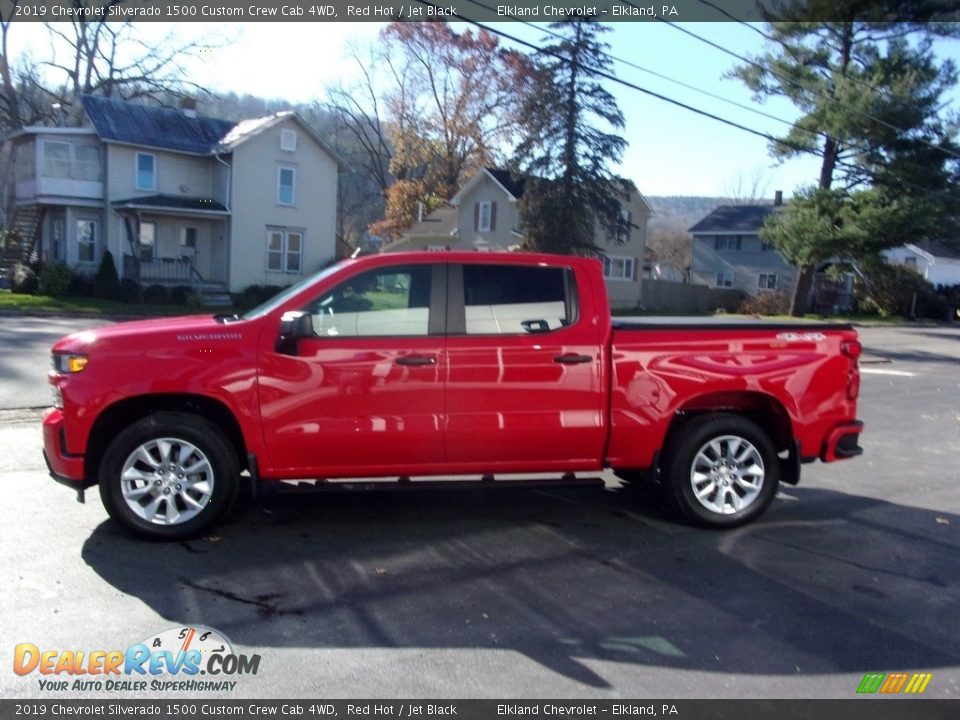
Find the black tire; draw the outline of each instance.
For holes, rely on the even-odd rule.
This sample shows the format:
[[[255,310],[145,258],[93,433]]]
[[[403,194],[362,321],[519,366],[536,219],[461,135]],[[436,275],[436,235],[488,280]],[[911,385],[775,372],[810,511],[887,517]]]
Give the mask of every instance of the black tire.
[[[236,498],[239,482],[239,466],[236,453],[224,434],[208,420],[188,413],[160,412],[142,419],[124,430],[110,443],[100,463],[98,477],[101,499],[110,517],[136,536],[158,540],[182,540],[197,536],[223,516]]]
[[[666,493],[672,506],[686,520],[698,525],[715,528],[732,528],[753,521],[767,509],[777,493],[780,467],[776,450],[769,436],[754,422],[733,414],[717,413],[698,417],[690,421],[671,442],[666,455],[664,476]]]

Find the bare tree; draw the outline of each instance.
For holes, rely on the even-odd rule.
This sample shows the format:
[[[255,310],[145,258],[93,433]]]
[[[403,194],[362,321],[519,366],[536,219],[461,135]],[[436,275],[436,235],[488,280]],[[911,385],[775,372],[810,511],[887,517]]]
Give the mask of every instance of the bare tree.
[[[392,155],[384,121],[381,115],[382,110],[372,69],[390,62],[372,43],[365,51],[354,46],[352,56],[361,73],[361,80],[349,86],[342,84],[327,89],[328,100],[325,104],[326,109],[335,114],[341,127],[353,138],[356,150],[348,159],[353,167],[364,172],[376,182],[383,194],[393,182],[389,167]]]
[[[0,12],[0,50],[0,93],[5,131],[35,123],[65,124],[75,120],[77,99],[80,94],[91,94],[128,100],[150,98],[160,102],[167,98],[207,92],[201,85],[190,79],[186,63],[208,50],[224,46],[227,39],[206,37],[183,41],[172,30],[158,41],[149,42],[138,35],[132,22],[108,22],[110,8],[120,4],[122,0],[73,0],[72,7],[85,12],[68,22],[45,23],[49,36],[49,50],[42,61],[23,59],[19,65],[13,65],[7,44],[14,26],[13,17],[20,0],[10,0]]]
[[[743,169],[737,171],[730,179],[723,183],[721,191],[725,204],[738,206],[755,205],[763,201],[769,192],[770,180],[765,169],[761,167],[756,167],[747,175]]]
[[[655,260],[669,264],[681,271],[687,271],[691,265],[692,247],[692,236],[680,228],[674,227],[666,227],[652,232],[647,242],[647,246],[651,251]]]

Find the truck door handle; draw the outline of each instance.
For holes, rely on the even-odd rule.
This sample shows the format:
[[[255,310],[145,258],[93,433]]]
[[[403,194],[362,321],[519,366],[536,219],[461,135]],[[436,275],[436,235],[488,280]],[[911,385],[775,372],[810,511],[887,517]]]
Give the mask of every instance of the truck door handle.
[[[436,356],[420,355],[407,355],[396,359],[395,364],[403,366],[424,366],[435,365],[437,364],[437,360]]]
[[[569,353],[564,354],[553,357],[554,362],[562,364],[579,364],[588,363],[593,361],[593,357],[591,356]]]

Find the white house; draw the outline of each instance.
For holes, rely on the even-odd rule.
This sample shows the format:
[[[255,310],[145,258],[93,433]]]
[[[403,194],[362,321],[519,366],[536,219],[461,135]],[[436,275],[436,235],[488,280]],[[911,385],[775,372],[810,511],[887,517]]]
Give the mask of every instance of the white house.
[[[481,252],[500,252],[518,248],[523,238],[519,217],[518,204],[526,185],[522,178],[515,178],[509,171],[484,167],[463,185],[449,203],[426,216],[386,250],[473,250]],[[616,308],[635,308],[640,305],[648,221],[653,211],[632,182],[624,180],[623,186],[628,198],[622,204],[622,212],[630,227],[621,243],[607,246],[606,240],[598,238],[597,245],[610,250],[605,255],[604,273],[611,305]]]
[[[913,268],[927,280],[935,286],[947,286],[960,285],[960,250],[939,241],[918,241],[884,251],[884,255],[888,262]]]
[[[189,103],[179,109],[151,106],[86,95],[81,100],[87,124],[77,128],[26,127],[6,139],[14,186],[6,226],[19,230],[27,247],[43,260],[63,260],[78,272],[94,273],[106,249],[113,255],[120,276],[169,285],[189,285],[207,292],[238,291],[251,284],[288,285],[334,258],[338,171],[343,162],[304,120],[291,111],[239,122],[199,116]]]

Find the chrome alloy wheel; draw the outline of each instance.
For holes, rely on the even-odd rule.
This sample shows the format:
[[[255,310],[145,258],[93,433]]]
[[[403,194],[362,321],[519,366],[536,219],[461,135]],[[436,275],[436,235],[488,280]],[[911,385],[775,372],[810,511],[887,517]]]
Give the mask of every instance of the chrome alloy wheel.
[[[709,511],[724,515],[740,513],[756,501],[763,486],[765,471],[764,464],[760,451],[745,438],[734,435],[723,435],[711,439],[699,449],[691,466],[690,480],[694,496]]]
[[[214,473],[210,460],[194,445],[182,439],[170,437],[150,439],[136,448],[124,462],[121,473],[121,490],[124,501],[135,514],[147,522],[168,526],[186,523],[202,511],[210,501],[214,486]]]

